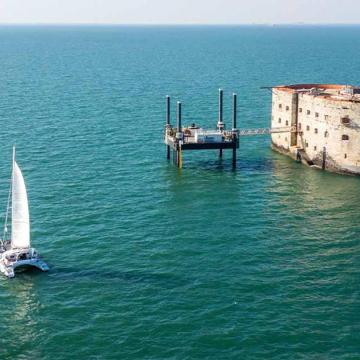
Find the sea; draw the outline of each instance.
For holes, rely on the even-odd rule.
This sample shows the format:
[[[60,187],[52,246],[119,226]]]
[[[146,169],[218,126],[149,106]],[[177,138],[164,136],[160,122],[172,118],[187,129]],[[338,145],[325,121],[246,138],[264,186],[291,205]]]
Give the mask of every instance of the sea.
[[[231,93],[238,93],[238,128],[267,128],[271,115],[271,86],[296,83],[334,83],[360,85],[360,26],[85,26],[0,26],[0,221],[4,222],[10,179],[13,144],[17,149],[17,161],[23,172],[29,195],[32,244],[49,264],[49,273],[23,272],[10,280],[0,276],[0,359],[77,359],[170,359],[321,359],[360,360],[360,178],[328,173],[306,167],[272,151],[268,135],[241,138],[236,170],[232,170],[231,151],[225,151],[223,159],[214,151],[184,153],[182,170],[167,161],[163,138],[166,94],[171,96],[171,122],[175,123],[176,100],[183,103],[183,123],[215,129],[218,115],[217,100],[219,87],[224,89],[224,122],[231,129]]]

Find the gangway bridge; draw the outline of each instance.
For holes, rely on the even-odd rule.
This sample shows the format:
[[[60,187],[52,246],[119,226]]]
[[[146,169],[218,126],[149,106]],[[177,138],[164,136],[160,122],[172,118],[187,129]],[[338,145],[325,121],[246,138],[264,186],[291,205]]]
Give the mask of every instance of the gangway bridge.
[[[238,135],[241,136],[246,136],[265,135],[277,133],[284,133],[295,132],[297,131],[295,126],[291,127],[284,127],[268,128],[264,128],[244,129],[238,129]]]

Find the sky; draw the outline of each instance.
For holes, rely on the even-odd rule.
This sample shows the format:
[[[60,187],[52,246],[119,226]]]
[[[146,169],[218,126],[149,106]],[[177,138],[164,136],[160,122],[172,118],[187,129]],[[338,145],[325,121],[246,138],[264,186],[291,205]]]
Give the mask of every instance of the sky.
[[[301,23],[322,24],[354,24],[360,22],[360,0],[0,0],[0,23],[4,24],[37,24],[41,23],[50,24],[75,24],[180,24],[275,24]]]

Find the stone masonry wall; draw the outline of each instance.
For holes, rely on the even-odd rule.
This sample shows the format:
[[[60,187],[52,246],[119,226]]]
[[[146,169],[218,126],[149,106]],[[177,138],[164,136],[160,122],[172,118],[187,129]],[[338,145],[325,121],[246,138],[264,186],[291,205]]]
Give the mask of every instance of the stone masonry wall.
[[[271,127],[272,129],[284,127],[296,126],[297,105],[294,99],[297,94],[293,94],[289,92],[281,91],[273,88],[272,111]],[[283,152],[288,153],[291,146],[295,145],[296,141],[296,137],[292,139],[292,135],[290,131],[285,133],[276,133],[271,135],[273,145]]]
[[[360,103],[320,96],[315,96],[308,93],[298,93],[274,88],[273,93],[272,116],[272,128],[284,126],[297,125],[298,133],[294,134],[288,133],[272,134],[272,140],[273,148],[297,159],[299,150],[308,164],[323,167],[330,171],[360,174]],[[294,99],[295,95],[299,99]]]

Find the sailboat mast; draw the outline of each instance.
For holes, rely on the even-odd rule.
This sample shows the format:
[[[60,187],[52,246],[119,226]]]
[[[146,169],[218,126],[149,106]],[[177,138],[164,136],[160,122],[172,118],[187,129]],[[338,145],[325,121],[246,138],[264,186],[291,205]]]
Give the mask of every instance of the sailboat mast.
[[[8,196],[6,213],[5,220],[3,235],[2,241],[0,242],[2,246],[3,244],[4,246],[5,239],[6,241],[7,227],[8,219],[10,207],[11,198],[12,192],[13,176],[15,160],[16,149],[14,144],[13,149],[12,164],[11,177],[11,178]]]
[[[15,159],[16,152],[16,148],[14,144],[13,146],[13,150],[12,163],[12,171],[14,169]]]

